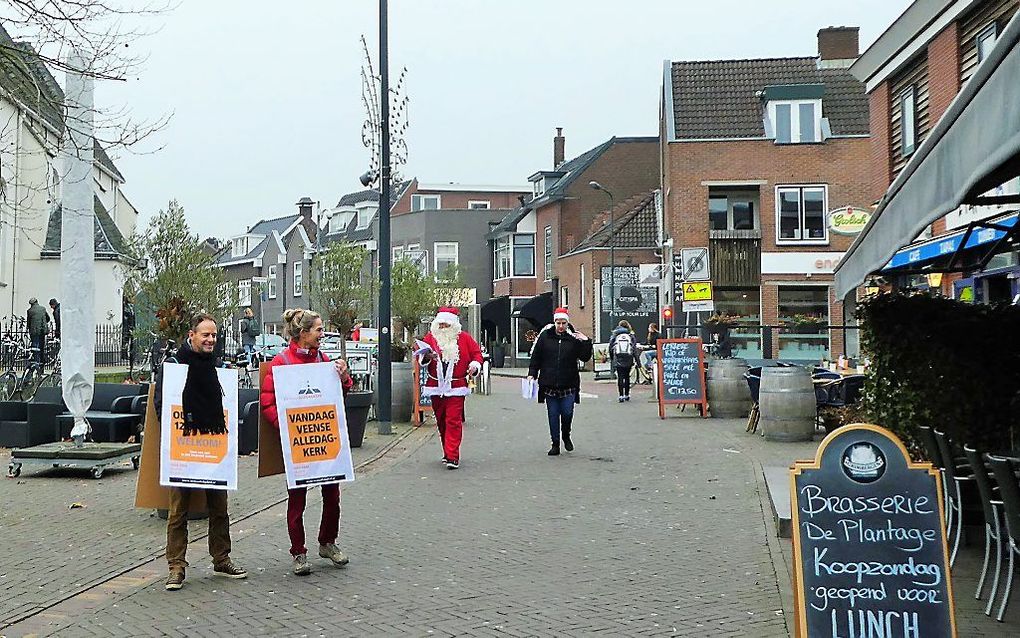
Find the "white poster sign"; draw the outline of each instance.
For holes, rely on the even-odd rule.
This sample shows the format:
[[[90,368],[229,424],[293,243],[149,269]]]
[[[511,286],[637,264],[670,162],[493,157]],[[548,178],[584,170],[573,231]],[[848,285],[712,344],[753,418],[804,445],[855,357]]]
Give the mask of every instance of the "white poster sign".
[[[332,362],[276,366],[273,371],[282,447],[288,487],[293,488],[353,481],[355,477],[349,441],[340,379]]]
[[[684,301],[682,304],[682,311],[686,313],[691,312],[715,312],[715,306],[714,301],[710,300],[706,301]]]
[[[163,394],[162,399],[160,461],[160,485],[170,487],[196,487],[207,489],[237,490],[238,422],[238,370],[217,369],[217,375],[224,394],[223,403],[226,419],[227,432],[223,434],[203,434],[183,435],[184,418],[182,396],[188,369],[186,365],[168,362],[163,365]]]

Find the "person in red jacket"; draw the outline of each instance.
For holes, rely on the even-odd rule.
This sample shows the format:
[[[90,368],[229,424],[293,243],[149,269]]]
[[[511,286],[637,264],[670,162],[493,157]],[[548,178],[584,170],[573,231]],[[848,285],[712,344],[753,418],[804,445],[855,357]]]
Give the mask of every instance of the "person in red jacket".
[[[432,348],[421,356],[422,365],[428,365],[428,376],[426,384],[422,389],[423,394],[430,396],[444,452],[443,461],[449,469],[457,469],[459,465],[463,426],[465,397],[471,392],[466,378],[478,374],[482,364],[482,354],[479,345],[471,335],[462,331],[457,307],[442,307],[432,323],[430,331],[423,340]]]
[[[269,370],[260,389],[260,404],[263,415],[274,428],[279,429],[279,419],[276,401],[273,370],[276,366],[325,362],[330,360],[319,349],[319,344],[324,332],[323,322],[318,314],[309,310],[291,309],[283,314],[284,336],[290,340],[289,346],[271,361]],[[323,504],[322,517],[318,534],[319,556],[330,560],[337,568],[345,565],[350,561],[336,544],[341,513],[340,504],[340,490],[338,484],[321,485]],[[293,559],[292,571],[296,575],[307,575],[312,571],[308,562],[303,521],[307,488],[300,487],[288,490],[287,521]],[[339,359],[334,363],[345,396],[353,385],[345,360]]]

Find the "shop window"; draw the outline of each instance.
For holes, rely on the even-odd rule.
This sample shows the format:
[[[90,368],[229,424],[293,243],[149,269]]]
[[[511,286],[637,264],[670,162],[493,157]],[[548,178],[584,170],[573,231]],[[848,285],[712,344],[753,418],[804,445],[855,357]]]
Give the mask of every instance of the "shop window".
[[[780,326],[778,358],[806,361],[819,361],[829,358],[829,332],[827,328],[829,321],[829,290],[827,286],[780,286],[778,290],[778,311]]]
[[[756,359],[762,358],[761,335],[760,329],[754,326],[761,325],[760,300],[760,292],[758,288],[717,288],[714,293],[716,311],[732,318],[738,323],[737,327],[731,329],[731,339],[733,346],[733,356],[738,357]]]

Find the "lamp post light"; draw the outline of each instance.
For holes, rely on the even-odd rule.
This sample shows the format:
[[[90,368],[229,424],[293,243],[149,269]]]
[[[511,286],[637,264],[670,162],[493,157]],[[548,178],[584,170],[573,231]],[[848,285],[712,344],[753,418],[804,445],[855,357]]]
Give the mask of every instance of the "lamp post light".
[[[613,194],[598,182],[593,180],[588,183],[592,189],[603,192],[608,196],[610,201],[609,214],[609,227],[610,257],[609,261],[610,269],[610,282],[609,332],[611,333],[615,326],[615,305],[616,301],[615,296],[615,247],[614,216],[615,200]]]

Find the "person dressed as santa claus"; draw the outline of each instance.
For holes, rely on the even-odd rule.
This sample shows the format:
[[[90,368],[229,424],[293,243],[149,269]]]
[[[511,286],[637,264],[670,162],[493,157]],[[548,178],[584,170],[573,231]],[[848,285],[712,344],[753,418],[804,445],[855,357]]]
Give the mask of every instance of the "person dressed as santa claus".
[[[431,349],[421,354],[421,363],[428,366],[427,382],[422,391],[424,395],[430,396],[443,448],[443,461],[449,469],[458,469],[463,428],[465,398],[471,391],[468,385],[468,377],[478,374],[482,365],[482,354],[479,345],[471,335],[462,331],[458,308],[442,307],[438,312],[424,341]]]

